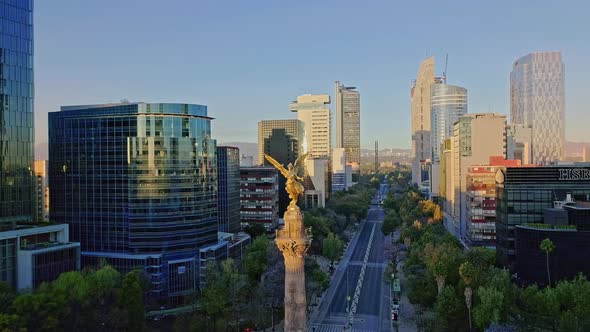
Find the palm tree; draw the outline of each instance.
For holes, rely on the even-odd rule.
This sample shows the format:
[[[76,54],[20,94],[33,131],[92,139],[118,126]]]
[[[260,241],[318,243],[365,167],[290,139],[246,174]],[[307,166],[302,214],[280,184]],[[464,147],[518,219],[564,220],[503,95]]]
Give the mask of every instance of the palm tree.
[[[546,264],[548,280],[549,287],[551,287],[551,282],[549,264],[549,253],[551,253],[556,248],[552,241],[549,238],[543,239],[540,244],[540,249],[546,252]]]
[[[469,316],[469,330],[472,330],[471,314],[472,300],[472,290],[471,285],[476,277],[477,271],[476,267],[468,261],[466,261],[460,265],[459,269],[459,273],[466,286],[464,292],[466,307],[467,305]]]

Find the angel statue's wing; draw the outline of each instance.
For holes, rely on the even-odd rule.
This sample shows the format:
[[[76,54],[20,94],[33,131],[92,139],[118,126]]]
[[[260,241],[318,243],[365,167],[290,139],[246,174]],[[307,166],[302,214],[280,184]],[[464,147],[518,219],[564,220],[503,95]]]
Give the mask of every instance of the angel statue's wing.
[[[267,154],[264,154],[264,157],[287,178],[288,178],[289,175],[286,169],[277,161],[273,158]]]
[[[308,153],[305,153],[297,158],[295,162],[293,167],[296,168],[300,167],[304,167],[304,162],[308,155]]]

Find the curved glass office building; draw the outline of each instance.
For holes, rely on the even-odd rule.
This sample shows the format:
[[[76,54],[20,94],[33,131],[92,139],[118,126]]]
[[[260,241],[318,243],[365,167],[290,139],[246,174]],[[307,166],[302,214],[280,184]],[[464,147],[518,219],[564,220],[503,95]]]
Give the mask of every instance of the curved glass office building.
[[[11,225],[17,222],[32,222],[34,209],[34,190],[32,172],[34,154],[33,149],[34,140],[33,117],[33,25],[32,0],[0,0],[0,227],[4,223]]]
[[[565,69],[560,52],[539,52],[529,54],[520,58],[514,62],[512,71],[510,75],[511,111],[510,118],[511,124],[521,124],[532,128],[532,162],[536,164],[551,164],[561,160],[565,157]]]
[[[51,188],[51,220],[58,222],[69,223],[71,240],[82,243],[82,265],[94,265],[104,259],[123,271],[143,265],[153,285],[151,291],[153,298],[166,298],[193,292],[196,286],[197,262],[198,249],[217,242],[217,173],[215,153],[216,143],[211,138],[211,128],[206,106],[185,104],[122,103],[116,104],[61,107],[61,111],[49,113],[49,180]]]
[[[441,145],[444,140],[453,136],[454,123],[463,115],[467,113],[467,89],[457,86],[450,85],[442,83],[433,83],[430,88],[431,94],[430,100],[431,102],[431,129],[432,159],[434,163],[439,163],[441,155]]]

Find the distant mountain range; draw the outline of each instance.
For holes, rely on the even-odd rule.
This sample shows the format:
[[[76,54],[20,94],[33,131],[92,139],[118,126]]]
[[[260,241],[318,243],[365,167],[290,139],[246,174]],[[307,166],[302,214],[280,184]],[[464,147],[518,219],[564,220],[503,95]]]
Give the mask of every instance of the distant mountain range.
[[[584,145],[585,146],[590,149],[590,142],[573,142],[567,141],[566,144],[566,156],[572,156],[574,157],[581,156]]]

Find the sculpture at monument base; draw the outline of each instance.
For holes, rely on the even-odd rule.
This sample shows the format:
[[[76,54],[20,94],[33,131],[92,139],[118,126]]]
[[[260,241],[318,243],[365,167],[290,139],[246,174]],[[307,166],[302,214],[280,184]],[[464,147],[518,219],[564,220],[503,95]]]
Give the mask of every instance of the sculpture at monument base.
[[[304,266],[305,254],[311,242],[311,234],[310,230],[304,228],[302,215],[297,203],[297,199],[303,192],[303,187],[299,181],[303,181],[297,174],[299,165],[306,158],[307,153],[296,160],[295,165],[289,164],[286,170],[280,163],[269,156],[265,154],[265,158],[277,168],[287,179],[286,189],[289,194],[291,201],[284,215],[285,224],[283,228],[276,231],[276,243],[284,258],[285,268],[285,321],[284,330],[288,332],[306,332],[307,311]]]

